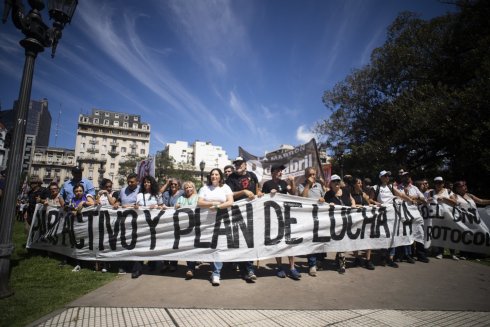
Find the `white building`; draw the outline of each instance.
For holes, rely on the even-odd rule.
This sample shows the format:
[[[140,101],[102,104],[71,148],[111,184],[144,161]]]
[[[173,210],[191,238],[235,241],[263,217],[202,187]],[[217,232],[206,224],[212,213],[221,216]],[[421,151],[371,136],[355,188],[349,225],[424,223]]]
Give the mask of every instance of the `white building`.
[[[136,115],[97,109],[92,109],[92,113],[88,115],[79,114],[75,151],[78,164],[84,168],[83,177],[93,180],[96,186],[101,178],[107,178],[113,180],[113,189],[119,189],[124,185],[119,185],[118,180],[118,172],[120,163],[127,159],[138,157],[146,157],[149,155],[150,127],[149,123],[141,122],[141,115]]]
[[[200,171],[200,165],[201,161],[204,161],[205,165],[204,171],[208,172],[214,168],[218,168],[222,169],[227,165],[231,163],[226,152],[221,146],[214,145],[210,142],[195,141],[192,145],[185,141],[177,141],[174,143],[167,143],[165,149],[169,156],[174,159],[175,163],[189,164],[193,166],[196,171]]]
[[[29,176],[37,176],[42,179],[43,185],[47,186],[51,182],[55,180],[61,185],[64,182],[72,177],[71,170],[76,164],[75,155],[75,151],[71,149],[48,147],[36,147],[34,153],[30,167]]]

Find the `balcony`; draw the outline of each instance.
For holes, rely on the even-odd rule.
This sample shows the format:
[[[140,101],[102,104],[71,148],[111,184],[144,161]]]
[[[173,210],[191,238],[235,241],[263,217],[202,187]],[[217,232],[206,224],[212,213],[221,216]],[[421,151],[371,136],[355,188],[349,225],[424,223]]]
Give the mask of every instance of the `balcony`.
[[[89,153],[99,153],[99,150],[95,148],[88,148],[86,151]]]
[[[119,153],[117,150],[113,149],[114,150],[109,150],[108,153],[110,156],[114,158],[115,157],[120,154]]]

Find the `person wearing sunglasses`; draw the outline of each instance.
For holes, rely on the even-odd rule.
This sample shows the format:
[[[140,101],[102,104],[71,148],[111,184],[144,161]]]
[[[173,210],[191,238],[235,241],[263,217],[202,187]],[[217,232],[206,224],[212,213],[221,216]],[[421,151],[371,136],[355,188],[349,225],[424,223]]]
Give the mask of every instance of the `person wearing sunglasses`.
[[[325,199],[323,198],[325,191],[323,186],[317,178],[317,173],[316,169],[312,167],[305,168],[305,181],[299,184],[297,188],[297,193],[299,196],[317,200],[320,203],[324,203]],[[326,253],[314,253],[307,256],[309,270],[308,272],[310,276],[315,277],[317,276],[317,262],[319,261],[323,262],[326,257]]]

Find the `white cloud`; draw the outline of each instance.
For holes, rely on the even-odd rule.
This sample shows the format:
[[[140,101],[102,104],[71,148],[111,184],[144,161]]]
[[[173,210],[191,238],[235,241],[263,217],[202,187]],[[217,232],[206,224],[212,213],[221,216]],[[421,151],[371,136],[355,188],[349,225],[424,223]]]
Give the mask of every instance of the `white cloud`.
[[[299,126],[296,132],[296,139],[302,143],[306,143],[310,141],[311,139],[315,137],[315,134],[308,128],[304,125],[300,125],[302,126]]]

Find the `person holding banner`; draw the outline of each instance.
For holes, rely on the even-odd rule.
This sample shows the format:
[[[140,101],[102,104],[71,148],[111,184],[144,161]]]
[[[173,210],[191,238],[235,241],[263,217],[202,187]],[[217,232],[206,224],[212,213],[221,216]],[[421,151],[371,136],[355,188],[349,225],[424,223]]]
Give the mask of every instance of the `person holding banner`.
[[[363,191],[363,183],[361,179],[357,177],[355,177],[351,186],[351,194],[357,206],[379,205],[379,203],[369,198],[369,195]],[[364,267],[369,270],[374,270],[375,266],[371,260],[371,253],[372,253],[371,249],[367,249],[365,253],[365,258]],[[361,266],[362,260],[359,255],[359,251],[354,251],[355,261],[355,266]]]
[[[341,179],[339,175],[335,174],[331,176],[329,184],[329,190],[325,193],[324,197],[325,201],[331,205],[331,206],[338,205],[342,206],[355,207],[356,203],[350,192],[349,187],[341,187]],[[337,252],[336,256],[336,260],[338,265],[338,271],[341,275],[346,272],[346,267],[345,252]]]
[[[175,206],[175,210],[184,207],[196,207],[198,199],[198,194],[197,196],[196,191],[195,184],[191,181],[187,181],[183,183],[184,194],[179,197]],[[187,261],[186,264],[187,264],[186,279],[188,280],[193,279],[196,266],[196,261]]]
[[[71,199],[74,197],[74,193],[73,189],[76,184],[80,184],[83,186],[85,194],[89,194],[93,197],[95,197],[95,189],[91,181],[85,178],[82,178],[82,174],[83,168],[77,167],[73,167],[71,171],[73,176],[72,179],[65,182],[62,187],[60,193],[66,203],[70,203]]]
[[[260,198],[263,194],[260,189],[259,182],[257,176],[252,172],[247,171],[247,164],[245,159],[239,156],[233,162],[236,171],[230,175],[226,180],[226,184],[229,186],[233,193],[233,200],[238,201],[244,199],[253,200],[256,196]],[[246,281],[251,283],[255,282],[256,278],[257,278],[254,272],[253,261],[249,261],[245,262],[239,262],[240,269]]]
[[[302,197],[310,198],[316,200],[320,203],[324,203],[325,199],[323,198],[325,191],[323,185],[316,180],[317,174],[316,169],[312,167],[305,168],[305,181],[297,186],[297,191],[298,195]],[[309,275],[313,277],[317,277],[317,261],[323,261],[325,257],[325,253],[315,253],[307,256],[308,263],[309,269]]]
[[[233,203],[233,193],[230,187],[224,183],[224,176],[222,172],[219,168],[213,168],[208,175],[208,183],[204,185],[199,191],[197,205],[202,208],[207,208],[218,211],[230,207]],[[220,274],[223,264],[222,262],[213,262],[213,270],[211,278],[211,282],[213,286],[220,286]]]
[[[412,199],[406,195],[402,192],[396,189],[390,182],[391,171],[382,170],[379,174],[380,183],[371,190],[370,198],[384,205],[391,205],[396,197],[400,198],[405,201],[412,203]],[[399,268],[398,263],[394,262],[395,248],[387,248],[387,265],[394,268]]]
[[[113,206],[116,202],[116,197],[114,197],[114,193],[112,190],[112,181],[106,178],[105,177],[99,185],[100,189],[98,193],[97,192],[96,203],[97,205],[108,206]]]
[[[138,210],[140,206],[151,209],[160,209],[162,205],[162,199],[159,192],[159,188],[158,184],[155,179],[151,176],[144,176],[141,182],[140,186],[140,190],[137,196],[136,202],[133,207]]]
[[[64,205],[64,201],[59,192],[59,187],[57,182],[51,182],[48,187],[50,195],[46,198],[44,202],[44,206],[61,207],[65,206]]]
[[[264,183],[262,187],[262,192],[265,194],[271,194],[271,198],[276,193],[288,194],[294,195],[295,192],[294,177],[290,176],[288,178],[288,182],[281,179],[282,175],[282,170],[286,168],[284,165],[276,165],[271,167],[271,175],[272,179]],[[301,274],[296,270],[295,265],[294,256],[288,256],[289,264],[290,268],[287,276],[295,280],[299,280],[301,278]],[[276,261],[278,266],[276,273],[277,277],[284,278],[286,277],[286,273],[282,267],[282,257],[276,257]]]
[[[429,191],[428,192],[428,197],[427,201],[436,205],[439,203],[444,203],[448,205],[453,207],[457,205],[457,201],[454,193],[451,192],[451,190],[444,187],[444,181],[443,177],[439,176],[434,178],[434,189]],[[444,248],[442,247],[436,247],[435,258],[438,259],[443,259]],[[451,258],[454,260],[459,260],[455,253],[455,249],[450,249]]]

